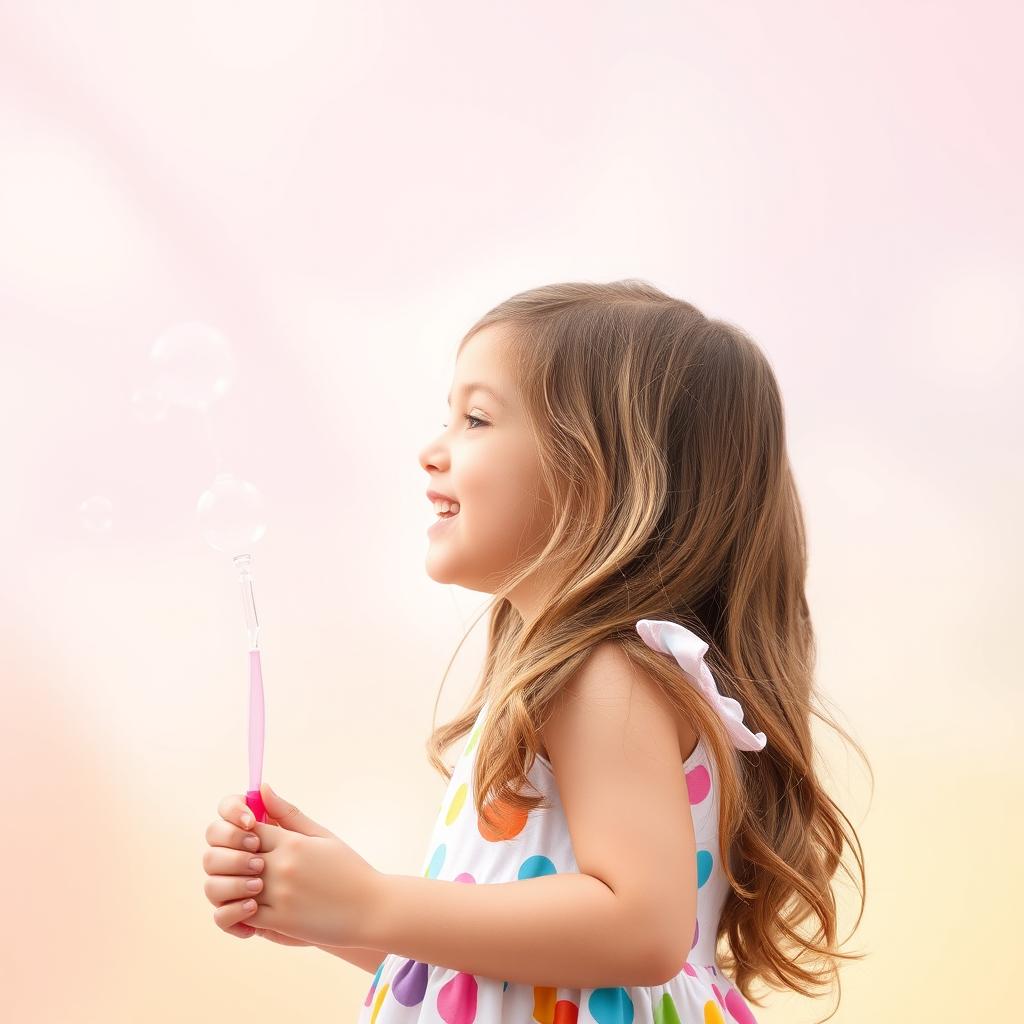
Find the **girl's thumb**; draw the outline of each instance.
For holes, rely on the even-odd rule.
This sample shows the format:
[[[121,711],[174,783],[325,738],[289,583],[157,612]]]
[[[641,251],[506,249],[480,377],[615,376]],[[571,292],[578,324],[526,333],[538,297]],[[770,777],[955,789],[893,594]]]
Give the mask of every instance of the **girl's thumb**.
[[[268,815],[281,827],[291,831],[298,832],[308,835],[324,836],[333,834],[303,813],[295,806],[282,798],[266,783],[261,783],[261,792]]]

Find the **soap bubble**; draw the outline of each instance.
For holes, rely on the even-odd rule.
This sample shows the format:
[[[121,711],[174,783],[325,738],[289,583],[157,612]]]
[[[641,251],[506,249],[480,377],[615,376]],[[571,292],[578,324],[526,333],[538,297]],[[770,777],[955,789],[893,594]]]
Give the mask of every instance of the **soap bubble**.
[[[106,535],[111,532],[113,508],[112,503],[109,499],[97,495],[85,499],[79,506],[79,513],[81,524],[87,533],[98,536]]]
[[[197,504],[197,514],[205,540],[214,548],[233,556],[249,552],[254,544],[261,539],[266,529],[264,498],[254,485],[226,471],[217,474],[212,484],[200,497]]]
[[[164,399],[172,404],[204,410],[228,391],[235,376],[235,361],[226,337],[214,328],[204,323],[191,321],[178,324],[163,332],[152,346],[150,356],[157,369],[159,390]]]
[[[160,421],[165,417],[167,409],[167,402],[162,393],[155,387],[140,387],[135,390],[131,397],[131,406],[136,419],[144,423],[150,424]]]

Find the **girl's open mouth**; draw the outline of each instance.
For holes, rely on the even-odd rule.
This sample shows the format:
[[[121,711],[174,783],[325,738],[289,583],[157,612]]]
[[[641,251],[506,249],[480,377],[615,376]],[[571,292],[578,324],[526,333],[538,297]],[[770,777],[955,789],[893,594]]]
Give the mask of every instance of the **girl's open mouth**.
[[[459,512],[452,512],[451,511],[444,513],[439,513],[436,520],[428,529],[428,533],[437,529],[441,528],[442,524],[451,521],[459,515]]]

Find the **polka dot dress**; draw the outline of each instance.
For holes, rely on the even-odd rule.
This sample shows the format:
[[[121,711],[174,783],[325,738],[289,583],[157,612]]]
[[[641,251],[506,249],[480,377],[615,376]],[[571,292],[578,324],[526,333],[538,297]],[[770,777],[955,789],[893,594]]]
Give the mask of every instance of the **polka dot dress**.
[[[665,985],[588,989],[533,986],[480,976],[389,954],[378,967],[359,1013],[358,1024],[635,1024],[754,1024],[755,1019],[744,999],[715,963],[715,932],[728,889],[717,839],[718,800],[715,765],[702,740],[683,763],[697,848],[697,919],[690,952],[680,973]],[[527,774],[533,786],[546,795],[551,807],[538,807],[528,815],[494,801],[488,805],[488,821],[476,814],[471,787],[476,748],[490,704],[485,702],[458,759],[439,810],[421,870],[424,876],[472,884],[500,883],[562,872],[579,872],[551,763],[538,755]],[[708,645],[682,625],[662,620],[639,620],[635,628],[649,647],[674,657],[690,681],[701,690],[722,719],[737,749],[760,750],[766,743],[764,733],[752,734],[742,723],[743,711],[735,700],[721,696],[703,659]]]

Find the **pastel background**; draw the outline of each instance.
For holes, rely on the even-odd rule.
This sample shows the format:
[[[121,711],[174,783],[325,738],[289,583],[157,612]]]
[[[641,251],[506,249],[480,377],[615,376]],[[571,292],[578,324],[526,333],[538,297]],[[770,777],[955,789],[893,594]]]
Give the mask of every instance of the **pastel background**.
[[[823,771],[866,846],[869,902],[848,949],[869,955],[844,969],[839,1022],[1016,1018],[1020,899],[1021,690],[1015,636],[1021,609],[1021,356],[1024,331],[1020,14],[1007,3],[608,3],[145,2],[7,4],[0,8],[0,447],[2,459],[0,622],[4,1015],[9,1021],[354,1020],[372,976],[322,952],[234,938],[217,929],[202,889],[204,834],[222,796],[246,787],[246,643],[238,585],[229,562],[203,542],[195,502],[222,466],[254,482],[267,498],[268,531],[254,552],[267,699],[265,779],[384,871],[416,873],[444,786],[423,751],[447,660],[488,597],[431,582],[423,570],[432,513],[417,452],[444,420],[456,342],[479,314],[514,292],[550,281],[641,277],[749,330],[770,356],[784,393],[792,458],[810,530],[810,596],[820,644],[819,685],[840,720],[868,750],[874,781],[854,754],[821,729]],[[238,359],[232,386],[207,414],[132,401],[152,383],[151,347],[165,329],[194,320],[222,331]],[[456,660],[436,713],[440,723],[468,694],[484,646],[482,621]],[[834,1003],[771,995],[759,1022],[814,1022]],[[79,508],[93,496],[109,502],[109,524]],[[857,908],[841,883],[843,936]]]

